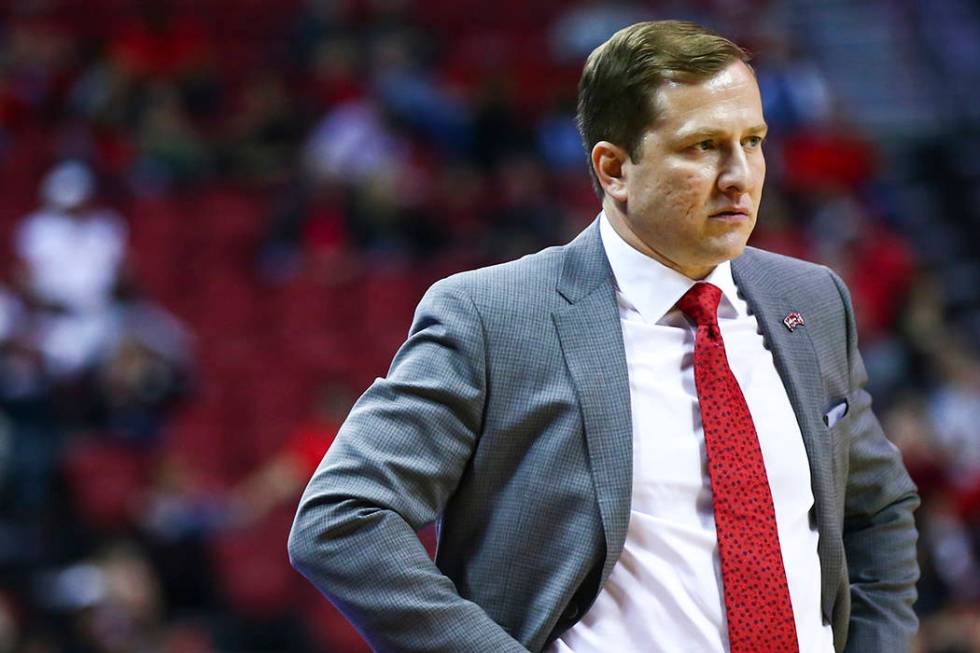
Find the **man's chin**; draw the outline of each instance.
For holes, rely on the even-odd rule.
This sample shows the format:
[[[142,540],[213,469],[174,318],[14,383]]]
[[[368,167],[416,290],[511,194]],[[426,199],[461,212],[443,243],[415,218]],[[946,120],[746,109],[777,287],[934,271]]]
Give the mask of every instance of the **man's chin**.
[[[744,252],[746,246],[747,240],[739,238],[737,242],[732,242],[720,243],[716,250],[712,254],[709,260],[714,261],[713,265],[717,265],[737,258]]]

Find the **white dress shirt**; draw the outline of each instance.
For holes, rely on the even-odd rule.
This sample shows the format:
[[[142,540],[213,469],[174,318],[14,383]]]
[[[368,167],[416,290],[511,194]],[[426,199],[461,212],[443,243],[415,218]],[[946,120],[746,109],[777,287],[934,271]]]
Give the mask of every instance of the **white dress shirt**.
[[[603,214],[600,220],[601,239],[615,277],[630,385],[633,439],[633,474],[630,522],[623,552],[589,612],[547,649],[551,653],[675,653],[679,652],[724,653],[729,650],[721,573],[703,431],[693,371],[695,328],[674,304],[696,282],[632,248],[617,234]],[[801,653],[832,653],[832,628],[823,622],[820,606],[821,583],[809,466],[798,423],[769,351],[765,348],[757,321],[738,292],[727,261],[704,279],[723,290],[717,315],[729,362],[753,417],[772,492],[778,532]]]

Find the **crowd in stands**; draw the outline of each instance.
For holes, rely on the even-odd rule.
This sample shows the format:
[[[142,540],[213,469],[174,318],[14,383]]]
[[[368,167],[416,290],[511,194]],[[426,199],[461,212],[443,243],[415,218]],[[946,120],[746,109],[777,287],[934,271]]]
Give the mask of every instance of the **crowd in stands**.
[[[387,368],[426,286],[450,272],[505,260],[566,241],[598,212],[574,118],[575,86],[586,54],[618,27],[647,18],[689,18],[714,27],[752,50],[769,124],[767,187],[753,244],[831,265],[852,288],[877,413],[920,487],[920,653],[966,653],[980,650],[980,135],[980,8],[966,0],[836,0],[708,0],[636,2],[475,0],[11,0],[0,5],[0,250],[5,254],[0,295],[0,651],[79,653],[254,651],[368,651],[344,618],[287,565],[285,540],[298,496],[356,396]]]

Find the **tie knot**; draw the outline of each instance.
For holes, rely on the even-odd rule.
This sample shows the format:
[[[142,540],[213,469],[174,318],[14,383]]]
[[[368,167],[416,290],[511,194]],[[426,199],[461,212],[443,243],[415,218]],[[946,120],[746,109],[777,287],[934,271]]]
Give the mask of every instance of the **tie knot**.
[[[721,290],[717,286],[703,282],[698,282],[687,291],[676,304],[698,327],[717,323],[717,310],[721,296]]]

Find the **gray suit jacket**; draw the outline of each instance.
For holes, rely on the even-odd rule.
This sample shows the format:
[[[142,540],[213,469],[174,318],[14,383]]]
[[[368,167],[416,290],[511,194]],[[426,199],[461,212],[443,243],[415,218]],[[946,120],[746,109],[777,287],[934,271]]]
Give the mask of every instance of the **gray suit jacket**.
[[[292,564],[337,605],[376,650],[400,652],[537,652],[578,620],[590,606],[622,552],[630,514],[632,435],[627,369],[612,274],[595,223],[572,242],[499,266],[459,274],[434,284],[419,304],[409,337],[395,357],[387,378],[377,380],[359,399],[303,495],[288,543]],[[870,407],[848,291],[828,268],[749,248],[731,265],[737,285],[760,324],[796,414],[809,460],[819,539],[823,617],[833,626],[836,650],[902,653],[918,624],[912,608],[918,574],[913,517],[919,499],[896,450],[886,439]],[[437,560],[431,562],[414,532],[438,518]],[[806,324],[790,332],[781,322],[790,311],[801,311]],[[848,412],[829,429],[823,416],[845,401]]]

